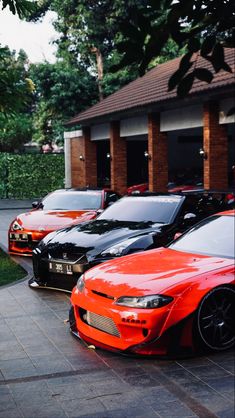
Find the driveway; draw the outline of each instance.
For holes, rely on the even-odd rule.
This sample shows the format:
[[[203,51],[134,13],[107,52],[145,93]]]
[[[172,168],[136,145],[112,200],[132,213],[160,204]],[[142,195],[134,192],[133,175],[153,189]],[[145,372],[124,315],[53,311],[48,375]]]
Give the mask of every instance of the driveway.
[[[92,418],[151,418],[155,417],[170,418],[188,418],[192,417],[209,418],[234,418],[234,351],[212,354],[208,356],[172,361],[147,358],[129,358],[90,348],[84,343],[77,340],[70,334],[67,321],[69,305],[69,297],[63,293],[44,290],[34,291],[27,286],[27,280],[0,289],[0,418],[41,418],[83,417]],[[13,217],[23,211],[17,207],[10,209],[0,209],[0,243],[6,247],[6,233],[8,224]],[[16,262],[24,262],[30,276],[31,260],[17,256]]]

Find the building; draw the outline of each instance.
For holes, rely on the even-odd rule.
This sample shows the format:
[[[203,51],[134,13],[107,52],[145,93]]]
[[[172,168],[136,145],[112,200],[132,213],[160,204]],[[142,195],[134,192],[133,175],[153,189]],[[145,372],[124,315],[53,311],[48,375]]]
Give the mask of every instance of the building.
[[[222,71],[218,72],[210,84],[196,79],[189,95],[183,99],[177,97],[176,91],[168,92],[168,79],[178,69],[180,57],[159,65],[144,75],[85,111],[81,112],[69,121],[70,126],[80,124],[82,130],[65,133],[66,179],[66,187],[102,186],[108,184],[117,191],[124,193],[128,185],[148,181],[150,191],[166,191],[169,180],[186,175],[201,178],[206,189],[226,189],[232,181],[232,168],[235,164],[235,143],[234,114],[229,116],[228,112],[235,107],[235,49],[225,49],[226,61],[232,69],[233,73]],[[212,69],[210,63],[199,56],[196,62],[197,68],[204,67]]]

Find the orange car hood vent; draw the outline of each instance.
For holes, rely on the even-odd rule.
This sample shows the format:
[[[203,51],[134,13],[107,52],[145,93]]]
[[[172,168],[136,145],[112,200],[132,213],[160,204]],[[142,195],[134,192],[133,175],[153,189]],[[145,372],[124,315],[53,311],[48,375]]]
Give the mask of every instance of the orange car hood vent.
[[[92,293],[93,293],[99,296],[109,299],[113,300],[116,299],[112,296],[108,295],[104,293],[93,290],[92,289]]]

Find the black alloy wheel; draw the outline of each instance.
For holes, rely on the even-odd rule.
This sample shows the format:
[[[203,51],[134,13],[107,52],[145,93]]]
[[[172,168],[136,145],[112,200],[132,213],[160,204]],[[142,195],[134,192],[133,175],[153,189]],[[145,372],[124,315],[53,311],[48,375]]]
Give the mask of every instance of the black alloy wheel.
[[[210,291],[202,300],[198,310],[196,319],[197,335],[199,338],[200,345],[213,350],[222,351],[232,347],[235,342],[235,290],[225,287],[219,287]]]

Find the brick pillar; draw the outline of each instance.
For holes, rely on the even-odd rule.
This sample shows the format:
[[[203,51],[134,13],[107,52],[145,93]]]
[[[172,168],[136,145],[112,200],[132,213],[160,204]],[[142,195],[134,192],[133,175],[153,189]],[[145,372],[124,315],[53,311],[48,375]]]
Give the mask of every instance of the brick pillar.
[[[73,138],[71,141],[71,181],[72,187],[97,187],[97,165],[96,144],[94,140],[93,143],[90,139],[90,128],[83,128],[83,136],[78,138]]]
[[[127,164],[126,141],[120,137],[120,125],[119,121],[113,121],[110,125],[110,143],[111,165],[111,188],[118,192],[122,194],[126,193],[127,185]]]
[[[158,113],[148,114],[148,146],[149,160],[148,164],[149,178],[149,190],[156,192],[167,192],[168,176],[168,153],[167,134],[160,132],[160,114]]]
[[[208,102],[204,104],[203,121],[203,147],[208,159],[204,159],[204,189],[227,189],[228,185],[228,139],[225,126],[223,125],[219,125],[219,108],[217,103],[213,102]]]

